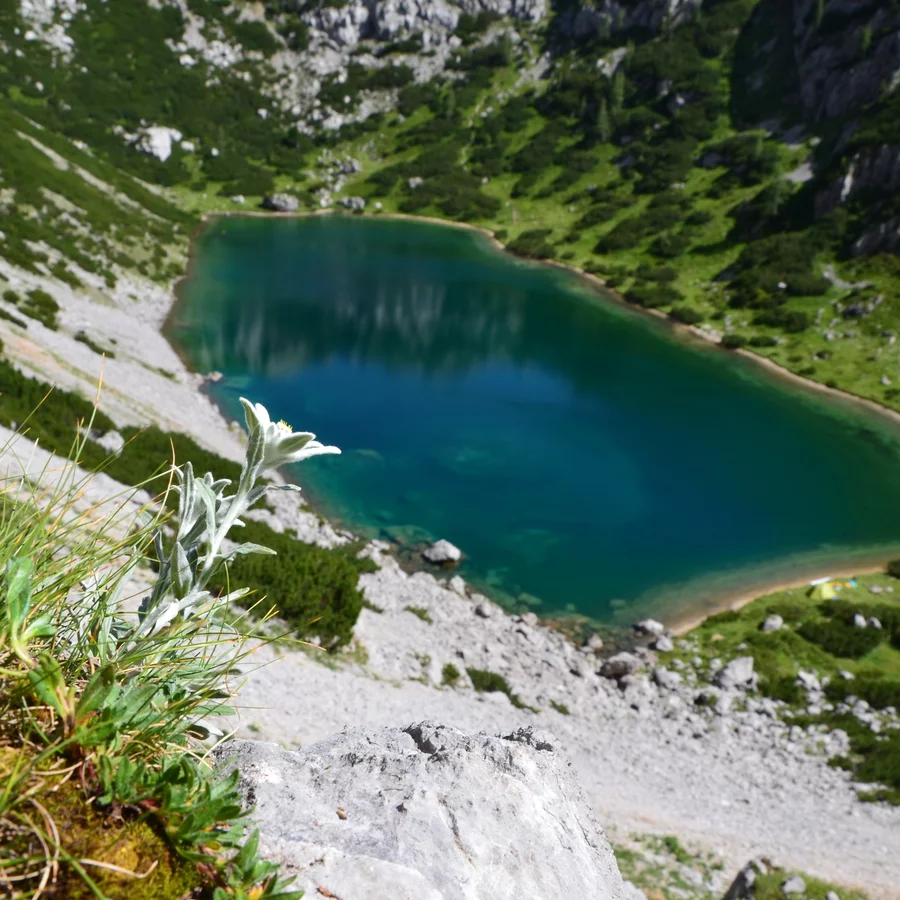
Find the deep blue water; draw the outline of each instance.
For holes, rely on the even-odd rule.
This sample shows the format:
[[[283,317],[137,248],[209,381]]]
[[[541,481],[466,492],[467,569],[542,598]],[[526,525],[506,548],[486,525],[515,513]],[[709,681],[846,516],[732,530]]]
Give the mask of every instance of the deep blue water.
[[[672,337],[666,327],[608,301],[569,273],[514,261],[473,232],[413,222],[326,217],[301,219],[220,219],[202,233],[169,333],[198,370],[224,372],[214,396],[236,416],[238,395],[265,403],[273,415],[342,448],[343,456],[313,459],[299,468],[298,477],[317,506],[356,529],[408,542],[444,536],[466,552],[465,576],[509,598],[541,598],[543,612],[569,609],[604,620],[636,614],[656,598],[670,617],[694,607],[719,590],[815,567],[816,559],[848,559],[900,541],[900,445],[897,428],[881,419],[783,384],[749,363],[717,350],[690,347]]]

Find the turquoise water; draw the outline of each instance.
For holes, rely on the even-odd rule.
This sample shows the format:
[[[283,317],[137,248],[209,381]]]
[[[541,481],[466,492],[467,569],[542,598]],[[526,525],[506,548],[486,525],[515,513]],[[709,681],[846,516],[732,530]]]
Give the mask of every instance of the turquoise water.
[[[900,542],[900,433],[878,418],[784,385],[748,362],[713,349],[691,348],[674,339],[664,326],[603,299],[574,274],[515,261],[473,232],[414,222],[327,217],[300,219],[220,219],[202,233],[169,333],[197,370],[224,373],[213,394],[235,416],[240,395],[265,403],[273,415],[342,448],[343,456],[313,459],[297,470],[305,491],[324,512],[363,532],[406,541],[446,537],[466,552],[465,576],[503,596],[541,605],[540,611],[573,610],[606,621],[654,606],[671,616],[686,613],[713,592],[816,567],[822,560],[855,559]]]

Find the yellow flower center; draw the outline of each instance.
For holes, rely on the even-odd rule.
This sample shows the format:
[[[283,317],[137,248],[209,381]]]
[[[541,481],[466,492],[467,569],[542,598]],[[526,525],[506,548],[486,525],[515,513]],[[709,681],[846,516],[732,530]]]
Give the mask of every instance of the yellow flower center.
[[[287,422],[282,419],[277,424],[277,428],[281,434],[286,436],[292,434],[292,428]]]

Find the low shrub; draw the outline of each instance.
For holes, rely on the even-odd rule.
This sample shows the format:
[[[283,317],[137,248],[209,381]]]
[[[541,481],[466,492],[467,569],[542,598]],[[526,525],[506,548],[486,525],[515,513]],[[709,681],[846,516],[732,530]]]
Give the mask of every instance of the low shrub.
[[[270,32],[264,23],[257,21],[238,22],[233,26],[235,37],[247,50],[261,52],[267,57],[272,55],[278,50],[280,45]]]
[[[50,294],[40,289],[34,289],[29,291],[26,298],[19,308],[28,316],[40,322],[51,330],[57,330],[58,326],[57,319],[57,314],[59,310],[59,305]]]
[[[316,635],[325,648],[332,650],[349,642],[362,605],[362,597],[358,588],[359,570],[356,560],[343,553],[306,544],[287,534],[278,534],[260,522],[246,521],[240,537],[245,541],[269,547],[277,553],[277,557],[251,556],[238,557],[229,565],[227,582],[223,576],[212,587],[224,592],[229,581],[250,588],[253,593],[248,604],[263,600],[261,608],[264,612],[271,607],[303,637]]]
[[[110,359],[115,358],[115,353],[112,351],[104,348],[95,342],[83,331],[80,331],[75,334],[74,339],[78,342],[85,344],[98,355],[104,355]]]
[[[553,258],[554,249],[546,240],[551,233],[550,229],[533,229],[523,232],[507,244],[507,249],[511,252],[524,257],[543,259]]]
[[[859,628],[838,620],[833,619],[824,621],[802,623],[797,632],[801,637],[820,647],[832,656],[850,659],[857,659],[869,653],[886,640],[888,636],[883,631],[872,628]]]
[[[732,623],[740,620],[741,616],[740,612],[736,610],[727,610],[707,617],[702,624],[705,626],[717,626]]]
[[[682,294],[672,286],[665,284],[653,285],[639,284],[632,287],[626,294],[628,300],[648,308],[656,308],[680,302],[684,299]]]
[[[778,341],[774,336],[768,335],[755,335],[750,338],[748,342],[750,346],[759,348],[770,347],[778,346]]]
[[[747,338],[743,335],[732,333],[724,335],[720,341],[720,346],[726,349],[738,349],[744,347],[747,343]]]
[[[498,692],[506,694],[514,707],[519,708],[530,709],[513,691],[503,676],[488,670],[482,670],[475,668],[467,668],[466,671],[476,691],[485,693]]]
[[[688,306],[677,306],[672,308],[669,314],[672,319],[683,324],[694,325],[703,321],[704,315],[697,310]]]
[[[450,687],[455,687],[461,677],[461,673],[455,665],[451,663],[446,663],[442,669],[442,682]]]
[[[836,679],[826,687],[826,694],[832,701],[837,702],[845,700],[847,696],[855,696],[866,701],[872,708],[883,709],[890,707],[900,710],[900,678],[860,676],[851,681]]]
[[[27,322],[12,314],[0,308],[0,318],[10,322],[15,325],[24,329],[28,328]]]
[[[759,686],[760,693],[771,699],[776,700],[792,705],[799,705],[806,699],[806,695],[801,686],[796,683],[796,678],[791,676],[772,679],[763,679]]]

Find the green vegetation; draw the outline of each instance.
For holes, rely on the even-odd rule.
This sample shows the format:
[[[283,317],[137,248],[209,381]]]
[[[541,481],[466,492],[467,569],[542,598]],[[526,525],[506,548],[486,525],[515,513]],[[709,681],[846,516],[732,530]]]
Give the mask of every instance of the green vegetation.
[[[806,709],[806,693],[796,681],[799,670],[814,673],[823,683],[827,700],[834,705],[862,700],[873,710],[900,709],[900,589],[895,590],[896,581],[890,575],[870,575],[843,582],[836,600],[816,600],[808,589],[785,590],[758,599],[737,611],[729,611],[709,617],[692,634],[697,646],[689,651],[676,651],[673,656],[728,659],[750,654],[760,677],[759,693],[789,704],[788,720],[803,727],[818,726],[844,730],[850,738],[851,756],[833,759],[831,764],[850,769],[857,780],[877,786],[863,797],[900,803],[900,733],[896,729],[876,733],[854,715],[839,709],[809,715]],[[769,615],[780,615],[786,624],[779,631],[763,632],[760,626]],[[852,623],[858,614],[868,621],[877,619],[881,627],[858,627]]]
[[[46,291],[35,289],[28,292],[27,296],[20,306],[21,311],[27,316],[40,322],[52,330],[57,330],[57,314],[59,310],[59,305]]]
[[[613,845],[618,865],[623,877],[657,900],[720,900],[723,890],[711,890],[709,886],[714,877],[720,884],[723,875],[736,876],[737,872],[725,871],[722,861],[715,854],[690,848],[673,835],[663,836],[633,834],[626,837],[620,837]],[[805,897],[824,900],[829,891],[833,891],[843,900],[866,900],[865,895],[859,891],[824,883],[803,873],[776,868],[758,876],[754,885],[754,897],[769,900],[783,900],[782,884],[793,875],[801,875],[806,885]]]
[[[8,363],[0,359],[0,425],[17,425],[20,431],[50,450],[68,458],[77,455],[83,467],[102,471],[123,484],[141,486],[161,492],[166,488],[172,461],[192,460],[198,467],[237,484],[240,477],[240,465],[209,452],[185,435],[165,432],[156,427],[122,429],[126,443],[120,455],[112,457],[88,439],[83,424],[91,421],[93,430],[103,432],[116,428],[113,422],[89,402],[75,394],[54,388],[23,375]],[[372,561],[356,559],[357,544],[330,551],[306,544],[286,534],[277,534],[261,523],[248,521],[242,533],[246,540],[275,549],[277,557],[263,560],[252,556],[239,558],[231,566],[230,577],[253,590],[256,601],[265,598],[279,608],[280,615],[302,635],[316,634],[324,645],[333,649],[348,642],[363,602],[357,586],[359,573],[374,570]],[[223,591],[228,583],[224,573],[214,586]],[[169,495],[169,506],[174,509],[175,495]]]
[[[461,674],[458,668],[451,663],[446,663],[442,669],[442,683],[450,687],[454,687],[458,684]]]
[[[83,331],[79,331],[74,336],[75,340],[86,345],[97,354],[110,359],[115,358],[115,353],[99,345]]]
[[[421,620],[429,624],[434,623],[429,613],[425,608],[416,606],[406,605],[404,610],[413,614]]]
[[[523,702],[513,691],[503,676],[488,670],[482,670],[475,668],[465,668],[474,688],[478,692],[497,692],[506,694],[514,707],[536,711]]]
[[[247,541],[272,548],[279,555],[274,559],[252,556],[241,557],[232,562],[228,570],[228,579],[220,578],[213,583],[216,590],[227,591],[231,583],[247,586],[252,592],[249,602],[255,604],[261,600],[263,610],[277,609],[278,615],[302,636],[317,635],[321,646],[333,650],[348,643],[362,606],[362,598],[357,586],[360,572],[369,568],[349,553],[325,549],[299,541],[287,534],[278,534],[259,522],[247,521],[240,535]]]
[[[173,473],[180,492],[177,534],[163,537],[164,513],[146,521],[90,522],[72,506],[85,486],[70,477],[49,490],[40,483],[23,494],[21,482],[10,486],[0,502],[0,780],[0,861],[13,898],[38,895],[52,874],[55,893],[72,898],[119,896],[142,898],[183,895],[240,900],[290,900],[299,896],[277,873],[277,867],[258,858],[256,835],[248,836],[236,774],[216,778],[205,761],[203,742],[215,733],[207,717],[229,713],[227,675],[247,654],[243,634],[224,623],[221,614],[230,597],[213,598],[204,587],[233,554],[262,552],[246,543],[230,554],[221,553],[222,541],[252,499],[261,467],[248,457],[235,493],[207,479],[207,494],[199,491],[189,463]],[[122,615],[119,604],[130,575],[137,565],[153,562],[160,575],[136,615]],[[265,438],[258,459],[290,458],[289,449]],[[258,429],[250,435],[251,451],[261,440]]]
[[[563,715],[571,715],[570,711],[567,705],[561,702],[551,700],[550,705],[554,710]]]
[[[449,63],[454,75],[419,84],[395,54],[423,51],[420,35],[368,47],[388,64],[371,70],[352,60],[344,81],[326,77],[319,96],[324,110],[357,110],[364,91],[395,92],[393,109],[334,131],[305,136],[267,95],[273,76],[263,61],[280,43],[302,48],[309,41],[296,4],[272,0],[263,6],[277,36],[260,22],[238,22],[232,7],[211,0],[193,1],[191,7],[244,52],[244,60],[218,70],[199,58],[185,66],[169,46],[184,30],[177,8],[89,1],[68,28],[76,44],[72,60],[55,64],[42,43],[28,40],[15,4],[0,6],[0,36],[12,50],[0,62],[0,178],[16,187],[4,221],[3,257],[35,273],[43,266],[76,289],[90,271],[115,285],[117,265],[166,282],[182,271],[185,240],[200,212],[221,208],[225,197],[242,193],[251,204],[273,188],[291,190],[312,210],[320,183],[314,156],[323,150],[362,161],[362,172],[349,178],[343,192],[382,203],[383,211],[431,215],[489,226],[522,256],[565,261],[603,278],[632,302],[721,335],[724,349],[746,347],[797,373],[900,409],[900,391],[881,377],[900,364],[900,344],[889,342],[900,330],[900,267],[890,254],[852,259],[851,245],[872,222],[894,212],[889,198],[872,198],[816,219],[813,200],[859,149],[896,139],[896,100],[891,93],[865,111],[845,148],[834,150],[838,124],[807,124],[810,136],[819,138],[820,177],[801,185],[784,176],[810,156],[811,144],[789,146],[762,126],[776,115],[791,123],[801,114],[789,101],[797,84],[790,18],[774,0],[719,0],[705,3],[702,16],[660,33],[596,33],[576,42],[558,33],[553,20],[538,28],[520,25],[521,41],[489,38],[493,14],[462,15],[456,32],[464,44]],[[149,122],[176,128],[197,147],[185,150],[177,141],[165,163],[136,149],[113,126],[135,136]],[[548,49],[552,59],[547,76],[535,82],[517,77]],[[848,282],[866,281],[867,287],[836,286],[821,276],[827,262]],[[613,50],[627,51],[616,71],[602,74]],[[32,304],[28,313],[52,324],[52,310]],[[762,61],[754,48],[772,39],[775,47]],[[107,191],[84,179],[82,172],[112,188]],[[161,195],[141,182],[172,188]]]

